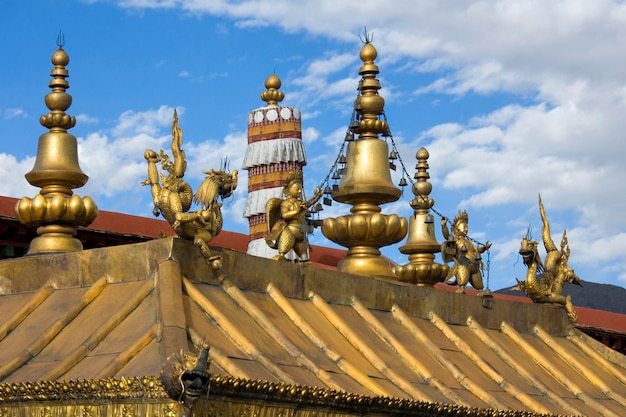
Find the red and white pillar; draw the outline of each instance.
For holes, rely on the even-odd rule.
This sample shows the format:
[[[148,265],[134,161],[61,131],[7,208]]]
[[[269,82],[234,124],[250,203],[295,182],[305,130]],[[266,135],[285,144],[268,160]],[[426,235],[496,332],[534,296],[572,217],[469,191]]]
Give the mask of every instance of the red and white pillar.
[[[283,187],[290,171],[301,170],[306,163],[306,157],[302,139],[300,110],[296,108],[277,105],[284,97],[284,93],[280,92],[281,80],[275,75],[270,75],[265,82],[266,91],[261,93],[261,97],[268,105],[251,111],[248,118],[248,145],[242,168],[248,171],[248,197],[243,217],[248,218],[250,239],[247,254],[269,258],[273,257],[278,252],[267,245],[264,238],[268,231],[265,210],[266,202],[273,197],[283,198]]]

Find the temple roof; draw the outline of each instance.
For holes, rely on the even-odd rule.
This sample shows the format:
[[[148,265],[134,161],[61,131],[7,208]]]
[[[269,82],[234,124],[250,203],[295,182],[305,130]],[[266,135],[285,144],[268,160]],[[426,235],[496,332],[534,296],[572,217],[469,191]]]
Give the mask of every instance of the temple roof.
[[[626,359],[575,329],[559,307],[494,299],[487,305],[482,298],[375,278],[351,275],[317,267],[269,260],[221,248],[212,249],[223,258],[223,269],[213,271],[190,241],[169,237],[140,243],[61,254],[43,255],[0,261],[0,275],[4,292],[0,297],[0,384],[34,381],[158,376],[168,357],[181,350],[194,352],[204,343],[210,347],[211,373],[235,378],[316,387],[367,397],[388,397],[480,408],[524,410],[536,413],[579,415],[626,415]]]

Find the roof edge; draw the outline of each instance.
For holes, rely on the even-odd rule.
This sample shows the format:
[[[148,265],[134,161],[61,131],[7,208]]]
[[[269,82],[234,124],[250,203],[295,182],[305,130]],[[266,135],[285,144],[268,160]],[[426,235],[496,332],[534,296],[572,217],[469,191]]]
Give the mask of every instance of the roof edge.
[[[425,416],[512,417],[522,416],[527,417],[546,416],[526,411],[471,408],[454,404],[432,403],[412,400],[383,397],[371,397],[322,388],[254,380],[247,380],[220,375],[210,374],[210,398],[198,400],[194,407],[202,409],[217,401],[227,399],[251,401],[263,401],[263,408],[273,408],[277,403],[283,408],[290,405],[295,409],[312,408],[324,408],[328,415],[335,415],[339,410],[343,414],[368,415],[393,414],[399,413],[409,416]],[[63,407],[65,402],[88,401],[90,406],[98,406],[99,402],[106,403],[116,400],[160,400],[159,403],[167,402],[170,408],[175,407],[181,408],[182,404],[169,399],[159,378],[155,377],[129,377],[118,379],[111,378],[103,379],[30,382],[24,383],[0,384],[0,405],[9,406],[13,403],[21,407],[45,401],[54,401],[53,405]]]

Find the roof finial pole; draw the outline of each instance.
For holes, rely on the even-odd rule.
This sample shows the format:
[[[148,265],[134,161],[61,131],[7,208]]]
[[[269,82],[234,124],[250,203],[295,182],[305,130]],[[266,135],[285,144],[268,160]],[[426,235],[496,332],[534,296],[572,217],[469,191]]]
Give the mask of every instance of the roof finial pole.
[[[359,35],[359,37],[362,43],[365,44],[369,44],[373,42],[373,33],[368,33],[367,30],[366,26],[364,26],[364,30],[362,35]]]
[[[58,34],[56,43],[58,47],[58,49],[59,47],[61,50],[65,43],[64,38],[64,36],[61,30],[59,30],[59,34]]]
[[[348,143],[345,171],[337,190],[331,194],[335,201],[352,205],[349,215],[324,219],[321,232],[329,239],[338,244],[349,248],[346,258],[338,265],[339,271],[355,274],[396,278],[387,260],[381,256],[380,248],[397,242],[404,238],[407,232],[407,220],[394,214],[386,215],[381,213],[381,204],[396,201],[402,193],[392,182],[388,157],[389,153],[388,143],[380,138],[380,134],[389,130],[387,122],[380,117],[384,111],[384,98],[379,95],[380,83],[376,77],[379,72],[378,66],[374,62],[377,56],[377,50],[369,41],[371,36],[365,32],[365,42],[360,52],[360,57],[363,62],[359,72],[362,77],[359,83],[359,94],[354,103],[354,108],[357,118],[350,126],[351,133],[359,137]]]
[[[441,246],[436,240],[433,215],[429,213],[435,202],[429,195],[432,190],[432,184],[428,181],[430,177],[428,171],[429,167],[428,163],[429,153],[426,148],[422,147],[416,153],[417,162],[416,167],[417,171],[415,175],[416,182],[411,189],[415,197],[409,203],[414,213],[409,219],[409,229],[406,243],[399,248],[400,252],[408,255],[409,264],[395,266],[394,271],[401,281],[412,283],[421,286],[432,286],[438,282],[442,282],[446,278],[449,268],[448,264],[441,264],[434,262],[435,254],[441,251]]]
[[[96,217],[98,212],[96,205],[89,196],[82,198],[73,194],[72,189],[82,187],[89,178],[81,170],[78,162],[77,141],[75,136],[66,131],[75,126],[76,118],[66,113],[72,102],[72,97],[66,91],[69,87],[67,66],[69,62],[69,55],[61,48],[64,42],[63,35],[59,34],[57,41],[58,48],[53,54],[51,60],[54,67],[51,72],[52,79],[48,86],[53,90],[45,96],[45,103],[50,112],[40,118],[40,124],[50,130],[39,137],[37,157],[33,169],[24,176],[31,185],[42,188],[40,193],[32,199],[24,197],[16,205],[15,209],[18,220],[27,226],[37,227],[38,236],[31,243],[27,254],[82,251],[82,244],[76,237],[76,227],[90,225]]]

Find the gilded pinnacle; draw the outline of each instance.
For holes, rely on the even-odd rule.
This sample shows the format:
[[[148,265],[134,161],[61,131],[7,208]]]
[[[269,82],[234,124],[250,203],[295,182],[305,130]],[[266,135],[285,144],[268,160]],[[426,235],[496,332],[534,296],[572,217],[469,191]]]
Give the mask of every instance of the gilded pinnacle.
[[[440,244],[436,240],[433,217],[428,213],[434,204],[434,199],[428,198],[433,186],[428,182],[429,176],[428,170],[429,166],[427,160],[430,153],[423,147],[416,152],[417,163],[416,167],[417,171],[414,177],[417,181],[412,188],[415,198],[409,203],[415,212],[409,219],[407,242],[399,248],[401,253],[408,255],[409,264],[395,266],[394,271],[399,280],[415,284],[419,286],[431,286],[444,280],[449,270],[448,265],[436,263],[434,254],[440,251]]]
[[[266,102],[268,106],[275,106],[284,99],[284,93],[277,90],[281,87],[281,81],[279,77],[272,73],[266,80],[264,85],[267,90],[260,94],[262,100]]]
[[[377,56],[377,52],[374,46],[370,43],[365,43],[361,49],[360,53],[360,57],[363,62],[359,72],[362,78],[359,84],[359,89],[360,93],[354,103],[355,110],[359,116],[359,120],[358,127],[352,130],[359,135],[359,139],[365,139],[378,138],[381,133],[385,132],[388,128],[387,122],[378,118],[384,112],[384,98],[377,93],[381,88],[380,83],[376,76],[379,72],[379,67],[373,63]]]
[[[66,131],[75,125],[76,119],[65,112],[72,105],[72,97],[66,91],[69,87],[68,81],[69,73],[65,67],[69,64],[69,56],[60,46],[53,54],[51,60],[54,67],[51,72],[52,79],[49,84],[52,91],[45,96],[45,103],[50,112],[40,117],[40,123],[50,130],[39,137],[37,156],[33,169],[25,175],[29,183],[41,189],[40,193],[32,199],[25,197],[18,202],[15,209],[18,220],[29,227],[37,227],[38,237],[31,242],[28,254],[51,252],[66,252],[83,250],[81,242],[75,238],[77,226],[87,226],[94,220],[98,212],[96,205],[89,196],[82,198],[73,194],[72,189],[83,186],[89,178],[81,170],[78,162],[77,141],[75,137]]]
[[[360,56],[363,61],[359,73],[362,77],[359,83],[359,96],[355,101],[356,123],[351,126],[351,131],[359,136],[356,140],[350,141],[347,149],[345,171],[337,190],[331,194],[335,201],[352,205],[349,215],[324,219],[322,231],[326,237],[336,243],[349,248],[347,256],[338,266],[340,271],[354,274],[379,276],[395,278],[388,261],[381,256],[380,247],[391,245],[403,239],[407,231],[407,220],[394,214],[388,215],[382,214],[379,205],[397,200],[402,192],[392,183],[388,157],[389,151],[387,143],[379,138],[380,134],[388,130],[387,122],[380,119],[384,109],[384,99],[377,93],[381,86],[375,76],[380,72],[374,63],[377,53],[373,45],[367,41],[361,49]]]

